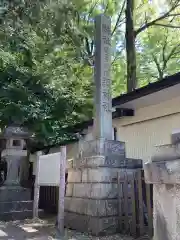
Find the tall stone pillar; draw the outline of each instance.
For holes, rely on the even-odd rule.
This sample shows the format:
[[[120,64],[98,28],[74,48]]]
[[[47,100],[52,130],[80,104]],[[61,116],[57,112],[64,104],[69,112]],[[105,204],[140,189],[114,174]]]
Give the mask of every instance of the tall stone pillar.
[[[111,85],[110,71],[111,63],[111,23],[110,18],[102,15],[98,15],[95,20],[95,64],[94,69],[95,91],[94,97],[95,101],[94,106],[95,106],[95,110],[94,127],[93,131],[94,139],[105,139],[112,140],[112,108]]]
[[[95,22],[95,43],[96,47],[95,54],[95,67],[94,71],[95,85],[95,116],[93,134],[95,140],[89,141],[85,141],[81,145],[81,153],[78,159],[75,160],[72,167],[68,172],[68,181],[65,202],[65,225],[76,230],[90,233],[94,235],[108,234],[117,232],[118,224],[117,180],[118,169],[125,164],[125,144],[122,142],[112,141],[112,110],[111,87],[110,73],[111,59],[111,29],[110,18],[101,15],[96,17]]]

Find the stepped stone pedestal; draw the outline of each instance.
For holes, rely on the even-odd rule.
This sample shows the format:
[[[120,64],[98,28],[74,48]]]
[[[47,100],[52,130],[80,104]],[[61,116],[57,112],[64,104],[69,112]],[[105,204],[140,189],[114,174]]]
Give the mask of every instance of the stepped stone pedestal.
[[[147,163],[144,165],[145,177],[146,182],[153,184],[153,193],[154,223],[154,240],[180,240],[180,146],[177,142],[172,144],[166,145],[158,147],[158,151],[152,156],[152,161]]]
[[[84,146],[79,158],[74,161],[72,166],[68,171],[68,181],[65,200],[65,226],[82,232],[87,232],[93,235],[105,235],[118,232],[118,202],[117,195],[118,197],[117,179],[118,171],[122,168],[126,168],[125,145],[123,142],[98,139],[100,140],[93,140],[88,142],[84,142]]]
[[[0,220],[2,221],[15,220],[21,220],[27,218],[32,218],[32,211],[33,203],[31,200],[30,189],[23,188],[20,186],[11,185],[6,185],[1,187],[0,188]]]
[[[27,139],[29,134],[26,130],[22,128],[17,125],[11,125],[4,129],[3,134],[1,137],[5,144],[4,149],[1,154],[1,161],[4,160],[7,166],[7,171],[6,178],[4,184],[0,188],[0,220],[18,220],[32,217],[32,210],[33,204],[31,200],[31,189],[21,187],[21,182],[26,181],[28,176],[27,173],[28,167],[27,150],[23,150],[26,148],[26,143],[24,139]]]
[[[30,189],[24,188],[20,186],[20,180],[21,158],[16,156],[8,156],[6,157],[7,165],[7,176],[6,181],[5,181],[3,186],[0,187],[0,220],[6,221],[11,220],[19,220],[32,217],[32,211],[33,203],[31,200],[31,193]]]

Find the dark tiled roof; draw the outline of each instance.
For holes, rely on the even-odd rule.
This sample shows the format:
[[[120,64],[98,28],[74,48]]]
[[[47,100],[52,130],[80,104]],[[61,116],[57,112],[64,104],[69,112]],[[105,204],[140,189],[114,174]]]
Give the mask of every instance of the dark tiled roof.
[[[142,97],[167,88],[175,85],[180,83],[180,72],[177,73],[173,75],[169,76],[168,76],[161,80],[153,83],[151,83],[143,87],[136,89],[133,91],[119,96],[114,98],[112,101],[112,104],[114,107],[125,103]]]

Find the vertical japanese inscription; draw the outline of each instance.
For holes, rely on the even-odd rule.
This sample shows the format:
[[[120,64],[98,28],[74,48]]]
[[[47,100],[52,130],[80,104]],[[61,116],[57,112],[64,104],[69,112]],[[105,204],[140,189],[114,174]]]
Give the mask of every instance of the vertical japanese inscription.
[[[105,24],[102,20],[101,31],[102,47],[101,51],[103,52],[101,54],[102,58],[101,67],[102,73],[101,78],[101,91],[102,89],[101,102],[103,107],[105,111],[111,111],[112,106],[111,105],[111,88],[110,69],[111,60],[110,58],[111,52],[110,54],[111,48],[111,33],[110,24],[106,23]]]

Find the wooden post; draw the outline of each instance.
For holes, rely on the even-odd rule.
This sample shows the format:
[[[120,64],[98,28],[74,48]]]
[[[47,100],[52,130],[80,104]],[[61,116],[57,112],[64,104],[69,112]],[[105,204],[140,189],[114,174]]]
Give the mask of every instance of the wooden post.
[[[129,211],[128,207],[129,201],[129,195],[128,180],[128,175],[126,171],[124,171],[124,182],[123,186],[124,196],[124,203],[125,219],[125,233],[126,235],[129,231]]]
[[[123,185],[120,179],[121,177],[121,172],[123,171],[117,173],[118,177],[117,175],[118,189],[118,209],[119,225],[119,229],[120,233],[122,232],[123,220],[123,214],[122,207],[122,203],[123,195],[122,197],[123,191]]]
[[[40,152],[39,150],[36,154],[36,172],[35,170],[36,174],[35,177],[34,192],[33,210],[33,218],[38,218],[38,213],[39,201],[39,197],[40,187],[38,183],[39,169],[39,159],[42,154],[41,150]]]
[[[151,186],[150,184],[146,184],[146,199],[147,205],[148,221],[148,231],[149,237],[152,237],[153,235],[153,216],[152,212],[151,199],[151,195],[150,186]]]
[[[135,187],[135,175],[136,174],[132,173],[133,174],[128,176],[131,183],[131,201],[132,217],[132,226],[131,230],[132,228],[132,233],[133,237],[135,237],[136,239],[137,235],[137,228],[136,213],[136,195],[135,190],[136,192]]]
[[[64,204],[65,186],[65,179],[66,161],[66,146],[61,146],[60,151],[61,151],[60,164],[60,176],[59,193],[58,210],[58,226],[59,232],[61,236],[64,236]]]
[[[140,236],[143,236],[144,234],[144,218],[143,203],[143,193],[142,178],[142,171],[139,169],[136,173],[137,179],[136,177],[137,182],[138,196],[138,207],[139,223],[139,230]]]

